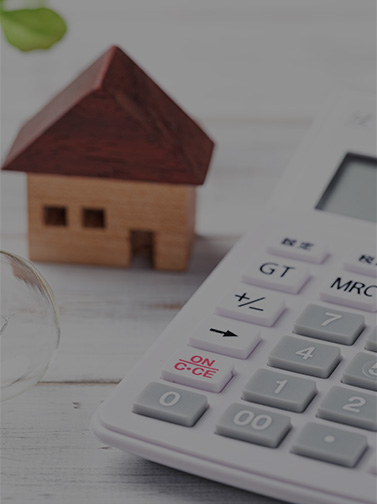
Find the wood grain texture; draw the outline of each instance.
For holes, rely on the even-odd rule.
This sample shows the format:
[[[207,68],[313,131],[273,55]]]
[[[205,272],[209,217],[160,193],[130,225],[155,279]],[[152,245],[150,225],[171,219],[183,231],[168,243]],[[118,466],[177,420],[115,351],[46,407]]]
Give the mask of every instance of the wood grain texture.
[[[128,267],[131,263],[133,246],[132,239],[134,231],[144,231],[153,233],[152,261],[155,269],[181,271],[187,268],[194,236],[196,200],[194,186],[151,183],[53,175],[28,174],[28,187],[29,257],[35,261],[45,261],[103,265]],[[64,217],[60,223],[48,218],[47,211],[63,212]],[[100,221],[95,221],[96,213],[101,216]],[[86,219],[87,215],[94,215],[94,220]]]
[[[265,504],[271,501],[261,496],[216,483],[147,461],[128,453],[123,453],[107,446],[92,437],[88,428],[92,413],[111,391],[114,385],[52,385],[39,385],[5,405],[2,417],[3,441],[2,456],[2,479],[1,502],[16,504],[61,504],[69,502],[80,504],[84,502],[118,504],[218,504],[220,495],[224,503],[245,504]]]
[[[204,182],[211,158],[214,144],[205,132],[132,60],[115,45],[102,56],[51,101],[37,114],[24,125],[16,139],[2,169],[48,174],[110,178],[115,179],[198,185]]]

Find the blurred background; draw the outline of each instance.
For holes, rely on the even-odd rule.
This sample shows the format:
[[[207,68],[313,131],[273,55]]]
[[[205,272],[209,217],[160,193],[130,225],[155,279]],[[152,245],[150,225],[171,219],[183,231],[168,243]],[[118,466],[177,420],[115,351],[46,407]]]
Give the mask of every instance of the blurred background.
[[[217,150],[206,186],[201,190],[207,199],[216,200],[217,206],[204,212],[199,207],[198,232],[221,232],[235,198],[244,209],[232,225],[235,235],[244,232],[250,223],[250,197],[258,205],[265,200],[324,101],[344,88],[376,92],[376,5],[374,0],[155,0],[55,0],[47,3],[65,17],[69,28],[65,38],[48,51],[23,53],[1,41],[2,160],[21,123],[40,109],[48,99],[66,85],[93,60],[113,44],[119,45],[133,58],[187,111],[200,122],[217,142]],[[220,182],[230,169],[236,178],[227,181],[227,194],[209,189],[214,178]],[[12,198],[12,189],[16,178],[23,180],[23,175],[5,174],[3,182],[7,189],[2,196]],[[4,234],[22,225],[15,207],[12,222],[3,222]],[[257,192],[253,191],[253,180],[263,178]],[[13,204],[19,206],[19,198]]]

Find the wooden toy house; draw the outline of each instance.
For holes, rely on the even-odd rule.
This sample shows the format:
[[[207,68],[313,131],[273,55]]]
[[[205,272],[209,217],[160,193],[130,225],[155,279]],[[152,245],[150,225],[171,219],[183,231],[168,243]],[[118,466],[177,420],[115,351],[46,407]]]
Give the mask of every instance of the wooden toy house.
[[[158,269],[181,270],[186,269],[194,235],[196,186],[204,182],[214,146],[213,142],[195,122],[176,104],[119,48],[112,47],[22,127],[3,165],[4,170],[25,171],[27,175],[29,241],[29,255],[32,260],[123,266],[129,266],[133,252],[145,249],[152,254],[154,267]]]

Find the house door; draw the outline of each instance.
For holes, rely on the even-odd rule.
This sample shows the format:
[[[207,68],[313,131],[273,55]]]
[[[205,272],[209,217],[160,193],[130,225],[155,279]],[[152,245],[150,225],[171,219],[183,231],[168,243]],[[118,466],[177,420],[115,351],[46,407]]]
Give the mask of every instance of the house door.
[[[139,256],[140,257],[149,258],[152,264],[153,263],[154,247],[154,231],[136,230],[131,230],[130,235],[131,260],[135,257]]]

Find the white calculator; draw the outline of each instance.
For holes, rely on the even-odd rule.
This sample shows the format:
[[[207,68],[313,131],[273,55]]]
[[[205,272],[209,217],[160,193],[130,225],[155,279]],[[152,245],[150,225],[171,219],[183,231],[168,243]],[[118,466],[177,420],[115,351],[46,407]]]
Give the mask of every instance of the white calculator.
[[[375,504],[377,500],[377,465],[376,442],[377,420],[377,251],[377,181],[375,97],[344,95],[315,124],[310,135],[283,176],[268,205],[260,212],[261,224],[247,233],[201,286],[135,368],[115,389],[95,413],[91,426],[93,433],[107,444],[169,466],[244,489],[297,504]]]

